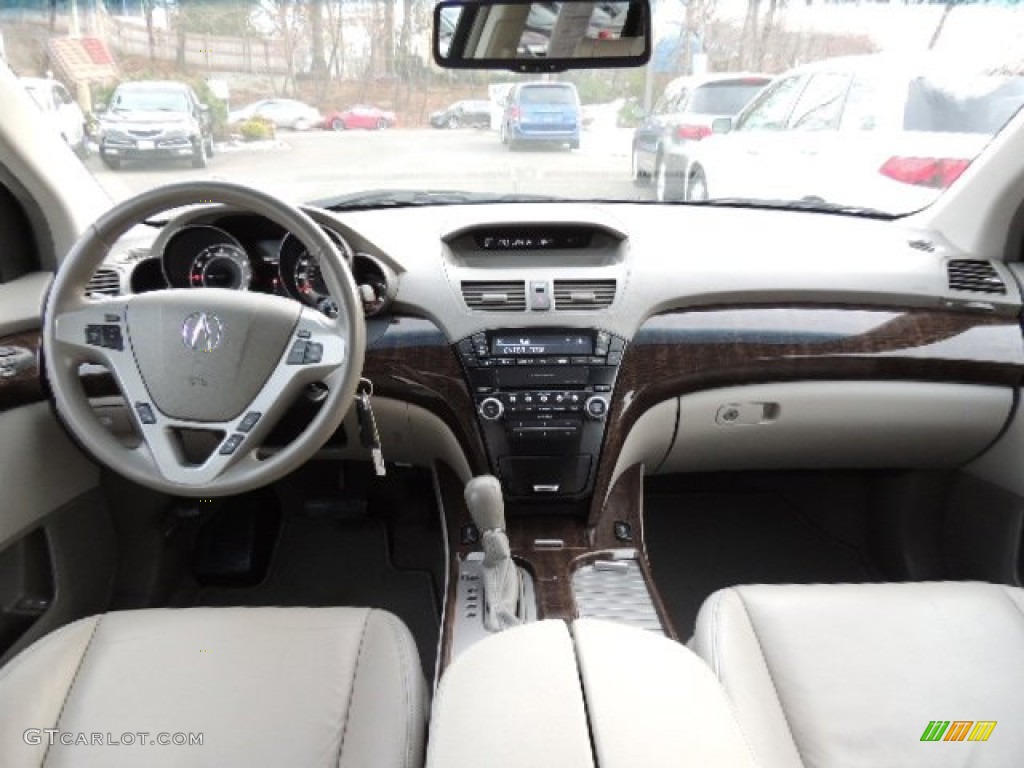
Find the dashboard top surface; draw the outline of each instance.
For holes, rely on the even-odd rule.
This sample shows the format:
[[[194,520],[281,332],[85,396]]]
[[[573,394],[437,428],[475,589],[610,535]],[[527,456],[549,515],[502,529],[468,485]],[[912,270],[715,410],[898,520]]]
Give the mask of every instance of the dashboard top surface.
[[[343,239],[346,251],[367,261],[387,279],[375,287],[386,291],[393,313],[429,317],[451,341],[492,328],[599,327],[630,339],[647,319],[661,312],[701,307],[803,304],[960,309],[1010,314],[1021,306],[1015,282],[1001,263],[994,266],[1006,287],[1004,295],[951,291],[946,268],[950,259],[977,258],[960,253],[934,233],[909,228],[901,222],[795,211],[600,203],[503,204],[434,206],[335,212],[306,207],[308,213]],[[213,209],[195,209],[167,223],[165,232],[190,224],[223,225],[265,260],[273,262],[282,235],[256,219]],[[558,298],[547,310],[514,304],[495,309],[486,301],[513,285],[532,290],[536,283],[546,283]],[[520,243],[507,237],[508,231],[548,233],[555,227],[596,233],[582,245],[571,239],[532,237]],[[600,306],[587,302],[595,281],[612,287],[611,299]],[[466,285],[484,291],[483,306],[469,306]],[[571,304],[577,288],[586,292],[578,309]],[[565,306],[558,295],[561,283],[571,295]],[[475,231],[502,236],[488,240],[470,235]]]

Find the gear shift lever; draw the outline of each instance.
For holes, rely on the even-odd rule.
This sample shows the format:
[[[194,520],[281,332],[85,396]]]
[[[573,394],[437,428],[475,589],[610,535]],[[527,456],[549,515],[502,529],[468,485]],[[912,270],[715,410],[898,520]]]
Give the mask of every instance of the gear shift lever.
[[[520,624],[519,612],[522,588],[519,570],[511,558],[509,542],[505,529],[504,504],[499,480],[490,474],[471,478],[465,488],[465,500],[472,518],[480,532],[483,549],[484,625],[488,631],[495,632]]]

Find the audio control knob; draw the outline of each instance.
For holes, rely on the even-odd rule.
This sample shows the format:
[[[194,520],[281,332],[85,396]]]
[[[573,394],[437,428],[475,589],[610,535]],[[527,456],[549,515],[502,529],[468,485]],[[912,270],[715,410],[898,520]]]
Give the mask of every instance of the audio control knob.
[[[481,416],[487,420],[497,420],[503,415],[504,409],[504,404],[498,399],[493,397],[489,397],[480,402],[478,409]]]
[[[595,420],[603,420],[607,414],[609,406],[607,398],[602,396],[592,396],[586,402],[584,407],[587,416]]]

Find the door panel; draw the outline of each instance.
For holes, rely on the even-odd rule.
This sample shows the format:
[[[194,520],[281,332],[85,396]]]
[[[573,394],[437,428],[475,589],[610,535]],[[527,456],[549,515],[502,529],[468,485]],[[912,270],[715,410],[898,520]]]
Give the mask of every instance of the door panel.
[[[67,436],[45,397],[37,363],[42,300],[52,275],[34,271],[0,284],[0,433],[0,601],[0,663],[35,638],[81,616],[105,610],[109,602],[115,561],[113,532],[106,504],[99,488],[100,470]]]

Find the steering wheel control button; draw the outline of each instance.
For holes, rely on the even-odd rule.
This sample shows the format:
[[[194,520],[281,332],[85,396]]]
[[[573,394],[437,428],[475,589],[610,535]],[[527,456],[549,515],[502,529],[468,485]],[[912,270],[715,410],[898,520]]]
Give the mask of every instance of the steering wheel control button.
[[[498,398],[490,397],[485,399],[480,403],[479,412],[484,419],[493,421],[499,419],[502,415],[504,411],[504,406]]]
[[[239,424],[237,428],[239,432],[246,433],[250,432],[255,426],[261,417],[262,415],[260,412],[250,411],[245,416]]]
[[[219,453],[223,455],[229,455],[233,454],[242,442],[245,436],[239,433],[233,434],[224,441],[219,450]]]
[[[605,397],[595,396],[588,399],[585,405],[586,414],[591,418],[597,420],[601,420],[606,416],[608,409],[608,402]]]
[[[106,348],[118,351],[122,351],[124,347],[122,334],[120,326],[115,324],[109,324],[103,326],[102,334],[103,338],[102,346]]]
[[[302,362],[304,364],[312,364],[321,363],[323,356],[323,344],[312,342],[307,342],[306,344]]]
[[[135,405],[136,412],[141,423],[145,425],[151,425],[156,423],[156,419],[155,414],[152,408],[148,403],[142,402],[137,402]]]
[[[92,324],[86,326],[85,331],[86,343],[90,345],[120,351],[124,348],[122,332],[120,326],[116,324]]]
[[[307,343],[306,341],[298,340],[292,345],[285,363],[291,365],[300,365],[304,363],[306,353]]]

